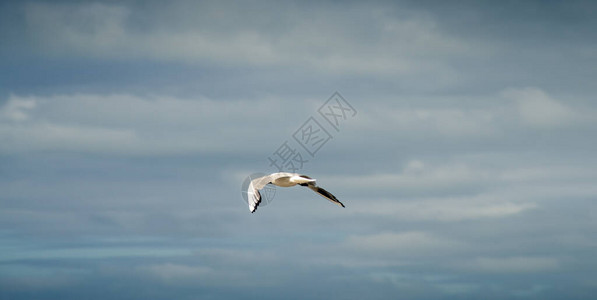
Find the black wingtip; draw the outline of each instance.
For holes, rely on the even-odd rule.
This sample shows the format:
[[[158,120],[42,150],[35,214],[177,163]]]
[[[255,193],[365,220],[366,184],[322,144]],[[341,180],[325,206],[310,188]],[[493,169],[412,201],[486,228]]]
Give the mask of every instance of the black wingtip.
[[[257,209],[262,200],[261,194],[258,192],[260,191],[256,191],[257,196],[258,194],[258,199],[256,204],[255,205],[254,209],[251,211],[249,212],[254,213]]]

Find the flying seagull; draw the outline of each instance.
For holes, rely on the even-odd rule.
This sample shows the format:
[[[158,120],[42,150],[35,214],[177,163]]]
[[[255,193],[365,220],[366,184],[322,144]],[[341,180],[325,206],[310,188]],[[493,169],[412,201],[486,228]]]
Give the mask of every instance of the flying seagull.
[[[252,214],[255,211],[261,202],[261,195],[258,190],[260,190],[270,183],[281,187],[289,187],[297,185],[305,186],[309,188],[330,201],[339,205],[345,207],[334,195],[316,185],[316,179],[313,179],[307,176],[294,173],[278,172],[280,173],[273,173],[269,175],[253,179],[250,183],[248,189],[248,199],[249,209]]]

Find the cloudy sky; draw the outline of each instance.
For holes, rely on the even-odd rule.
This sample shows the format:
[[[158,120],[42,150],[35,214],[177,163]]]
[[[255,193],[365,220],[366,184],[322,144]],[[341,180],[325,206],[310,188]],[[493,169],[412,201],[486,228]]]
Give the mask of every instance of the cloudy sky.
[[[1,299],[586,299],[597,292],[597,84],[597,5],[591,1],[496,1],[288,2],[266,1],[233,3],[220,1],[2,1],[0,7],[0,295]],[[250,173],[276,171],[269,161],[284,142],[307,160],[299,171],[315,178],[347,206],[343,209],[303,188],[277,189],[272,202],[251,214],[240,192],[243,181]],[[311,117],[332,137],[312,156],[293,137]],[[337,90],[354,111],[341,119],[337,130],[318,112]]]

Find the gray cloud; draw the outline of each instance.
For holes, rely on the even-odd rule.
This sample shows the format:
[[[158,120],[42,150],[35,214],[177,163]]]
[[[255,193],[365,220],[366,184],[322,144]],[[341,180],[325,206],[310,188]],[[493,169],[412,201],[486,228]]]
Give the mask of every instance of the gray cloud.
[[[174,298],[179,299],[309,298],[384,299],[397,295],[411,299],[512,298],[588,299],[595,293],[597,278],[593,250],[596,246],[593,202],[597,194],[595,157],[597,109],[594,100],[594,4],[577,0],[565,4],[537,2],[379,2],[364,4],[353,2],[237,4],[205,1],[145,2],[36,2],[0,4],[0,68],[0,144],[0,295],[12,299]],[[242,181],[249,173],[275,171],[266,159],[310,117],[336,89],[358,110],[314,157],[302,169],[347,205],[342,210],[304,188],[277,189],[274,202],[250,215],[240,193]]]

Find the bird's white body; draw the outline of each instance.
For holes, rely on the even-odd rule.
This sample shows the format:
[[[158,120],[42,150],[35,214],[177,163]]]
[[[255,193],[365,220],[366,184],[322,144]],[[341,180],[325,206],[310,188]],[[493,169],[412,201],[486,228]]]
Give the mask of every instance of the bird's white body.
[[[281,176],[274,178],[271,182],[271,183],[277,186],[284,187],[289,187],[294,186],[298,184],[302,184],[312,182],[316,182],[316,180],[311,178],[303,177],[301,175],[290,173],[276,173],[274,174],[278,174]]]
[[[297,185],[305,186],[309,188],[327,199],[343,207],[344,206],[335,196],[316,185],[316,180],[304,175],[301,175],[296,173],[278,172],[280,173],[275,173],[265,176],[259,178],[253,179],[249,185],[248,191],[249,209],[252,213],[256,210],[261,200],[261,195],[258,191],[268,184],[273,184],[282,187],[291,187]]]

